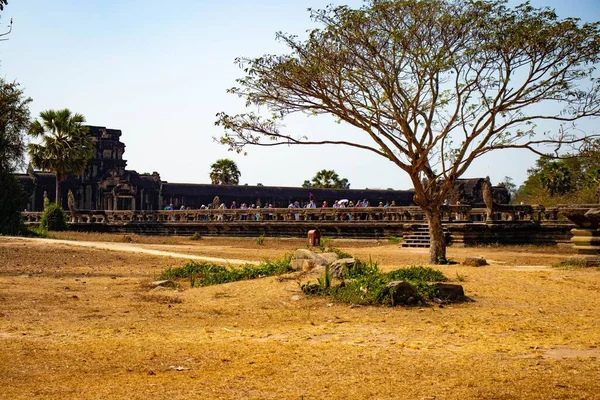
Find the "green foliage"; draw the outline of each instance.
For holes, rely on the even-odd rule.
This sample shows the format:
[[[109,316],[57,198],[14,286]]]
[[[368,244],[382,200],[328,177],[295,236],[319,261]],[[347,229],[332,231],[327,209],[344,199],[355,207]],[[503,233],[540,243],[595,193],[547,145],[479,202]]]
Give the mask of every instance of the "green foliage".
[[[528,178],[517,192],[516,199],[531,204],[542,204],[549,206],[560,204],[595,203],[599,201],[596,191],[600,184],[600,143],[592,141],[592,144],[580,152],[564,156],[569,158],[558,160],[552,160],[546,157],[542,157],[536,161],[536,166],[528,170]]]
[[[198,232],[194,232],[194,233],[190,238],[190,240],[195,240],[193,241],[201,240],[202,238],[201,234]]]
[[[291,271],[290,264],[291,257],[289,255],[279,260],[264,262],[258,265],[244,265],[237,268],[230,268],[215,264],[204,262],[198,263],[191,260],[182,267],[170,268],[162,272],[159,279],[174,279],[189,278],[192,287],[200,287],[226,283],[250,279],[255,279],[270,276],[283,274]]]
[[[346,303],[369,305],[393,305],[393,293],[386,287],[390,282],[400,280],[410,282],[416,289],[415,303],[430,301],[436,295],[434,287],[428,283],[447,281],[446,277],[439,271],[426,267],[415,266],[384,273],[379,270],[377,263],[369,260],[368,264],[358,261],[350,268],[345,271],[347,279],[337,286],[333,286],[327,279],[329,272],[327,268],[323,277],[319,278],[317,285],[310,282],[300,285],[303,292],[308,295],[330,296],[334,300]]]
[[[559,268],[582,268],[586,267],[586,260],[582,258],[571,258],[569,259],[568,259],[552,265],[552,267]]]
[[[220,159],[211,165],[210,177],[212,184],[217,185],[227,184],[238,185],[241,174],[238,168],[236,163],[232,160],[228,159]]]
[[[389,235],[387,238],[388,243],[391,244],[398,244],[403,241],[403,238],[401,237],[395,236],[393,235]]]
[[[21,212],[25,203],[23,189],[16,179],[12,174],[18,166],[22,166],[23,156],[25,148],[24,136],[29,124],[30,115],[28,107],[31,99],[26,97],[16,82],[9,83],[0,77],[0,234],[18,235],[25,231],[21,216]]]
[[[543,187],[549,192],[550,196],[559,195],[563,195],[573,190],[573,185],[570,172],[567,166],[562,163],[556,162],[550,162],[545,165],[545,168],[540,171],[540,181]]]
[[[56,173],[56,203],[61,205],[60,184],[68,175],[81,173],[86,168],[88,160],[93,156],[94,148],[94,138],[88,134],[88,127],[84,125],[85,119],[83,115],[77,113],[73,113],[68,109],[60,110],[47,110],[40,113],[40,119],[33,122],[29,129],[29,135],[35,138],[41,138],[41,143],[29,143],[28,148],[31,162],[35,167]]]
[[[322,236],[320,240],[320,246],[322,251],[326,251],[325,250],[327,247],[328,251],[332,251],[333,247],[333,239],[330,237],[326,236]]]
[[[332,278],[333,280],[332,274],[330,270],[330,266],[328,265],[327,265],[323,274],[321,278],[318,278],[318,284],[321,289],[321,290],[325,291],[330,289],[331,288]]]
[[[327,188],[346,189],[350,189],[350,184],[346,178],[340,179],[339,175],[333,170],[328,170],[324,169],[317,172],[311,181],[305,180],[301,187],[308,188]]]
[[[389,272],[385,274],[390,280],[395,281],[401,280],[419,282],[417,281],[432,282],[443,282],[448,280],[441,271],[433,269],[429,267],[415,266],[410,267],[396,270]]]
[[[31,99],[25,97],[23,91],[19,88],[19,84],[6,82],[4,79],[0,78],[0,174],[5,174],[13,172],[16,168],[22,165],[22,161],[25,148],[24,136],[29,126],[30,113],[28,107]],[[3,187],[0,187],[2,191],[7,190]]]
[[[12,174],[0,172],[0,234],[11,235],[16,235],[21,234],[24,230],[24,226],[21,215],[22,205],[24,201],[24,194],[20,184]]]
[[[256,238],[256,241],[258,245],[264,245],[265,239],[265,235],[264,234],[260,235],[260,236]]]
[[[63,209],[59,205],[55,203],[51,203],[44,211],[40,220],[40,229],[47,231],[63,231],[68,229],[67,220],[67,215]]]

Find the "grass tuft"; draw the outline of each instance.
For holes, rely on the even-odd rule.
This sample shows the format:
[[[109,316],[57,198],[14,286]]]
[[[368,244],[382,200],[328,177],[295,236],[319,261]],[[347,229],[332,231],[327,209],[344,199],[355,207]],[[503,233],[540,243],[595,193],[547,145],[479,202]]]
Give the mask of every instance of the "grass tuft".
[[[586,260],[583,258],[569,258],[569,259],[562,261],[552,265],[552,267],[559,268],[585,268],[586,266]]]
[[[201,240],[202,238],[201,234],[198,232],[194,232],[194,233],[190,238],[190,240],[195,240],[193,241]]]
[[[205,262],[197,263],[199,262],[191,261],[180,267],[170,268],[162,272],[159,279],[190,279],[190,287],[200,287],[251,279],[255,279],[259,278],[287,273],[292,271],[290,265],[291,255],[288,255],[283,258],[275,261],[267,261],[257,265],[252,265],[248,264],[235,268],[225,267],[221,265]]]
[[[403,238],[398,236],[390,235],[387,238],[388,243],[391,244],[398,244],[402,242],[403,240]]]

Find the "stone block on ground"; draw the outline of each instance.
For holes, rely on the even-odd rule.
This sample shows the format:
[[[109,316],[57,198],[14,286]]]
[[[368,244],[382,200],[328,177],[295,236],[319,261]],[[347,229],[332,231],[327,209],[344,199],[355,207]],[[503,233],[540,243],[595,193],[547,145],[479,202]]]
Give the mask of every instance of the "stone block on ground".
[[[330,269],[333,277],[337,279],[346,279],[345,272],[346,269],[350,269],[354,266],[355,262],[355,258],[342,258],[344,259],[339,259],[331,264]]]
[[[324,258],[328,266],[329,265],[330,265],[339,259],[339,257],[336,253],[332,252],[324,252],[326,253],[322,253],[318,254],[319,256]]]
[[[388,283],[386,287],[386,293],[391,293],[393,302],[395,305],[404,304],[411,304],[414,302],[416,294],[416,288],[411,284],[407,282],[403,281],[393,281]]]
[[[149,286],[153,287],[154,288],[160,287],[165,288],[176,288],[177,285],[172,281],[170,280],[162,280],[158,281],[155,281],[150,283]]]
[[[444,283],[436,283],[434,285],[436,292],[437,297],[443,300],[454,301],[461,301],[465,300],[465,296],[463,287],[461,285]]]
[[[466,257],[462,264],[468,266],[472,266],[477,267],[481,266],[488,265],[487,261],[485,258],[481,257]]]
[[[328,264],[326,259],[320,255],[314,253],[309,250],[305,249],[298,249],[293,253],[292,259],[290,263],[290,267],[294,270],[299,271],[308,271],[320,266],[324,266]]]

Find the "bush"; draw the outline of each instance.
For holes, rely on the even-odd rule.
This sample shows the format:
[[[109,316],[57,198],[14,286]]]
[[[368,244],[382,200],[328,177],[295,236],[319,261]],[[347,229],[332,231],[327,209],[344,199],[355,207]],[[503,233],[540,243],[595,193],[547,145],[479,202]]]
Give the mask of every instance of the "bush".
[[[67,216],[64,210],[56,203],[51,203],[53,204],[48,205],[44,211],[40,220],[40,228],[44,230],[59,231],[63,231],[68,229],[67,220]]]

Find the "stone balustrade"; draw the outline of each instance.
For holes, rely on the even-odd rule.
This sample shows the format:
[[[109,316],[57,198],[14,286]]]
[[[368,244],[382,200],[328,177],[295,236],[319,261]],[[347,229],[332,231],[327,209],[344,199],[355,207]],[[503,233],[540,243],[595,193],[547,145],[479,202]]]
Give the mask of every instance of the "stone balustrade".
[[[272,221],[284,221],[297,223],[323,221],[357,223],[366,221],[371,222],[379,222],[426,223],[426,217],[423,211],[418,207],[412,206],[400,207],[331,208],[297,209],[282,208],[242,209],[221,209],[157,211],[135,211],[121,210],[117,211],[91,210],[81,210],[70,216],[69,220],[70,224],[110,224],[155,223],[201,224],[210,222],[215,223],[248,223]],[[494,221],[533,221],[554,220],[558,219],[559,209],[549,212],[542,206],[519,205],[511,206],[505,206],[498,212],[494,214]],[[486,221],[488,209],[484,208],[473,208],[467,205],[450,205],[441,207],[442,219],[445,223],[461,223],[482,222]],[[42,212],[22,212],[23,217],[26,224],[39,224]]]

